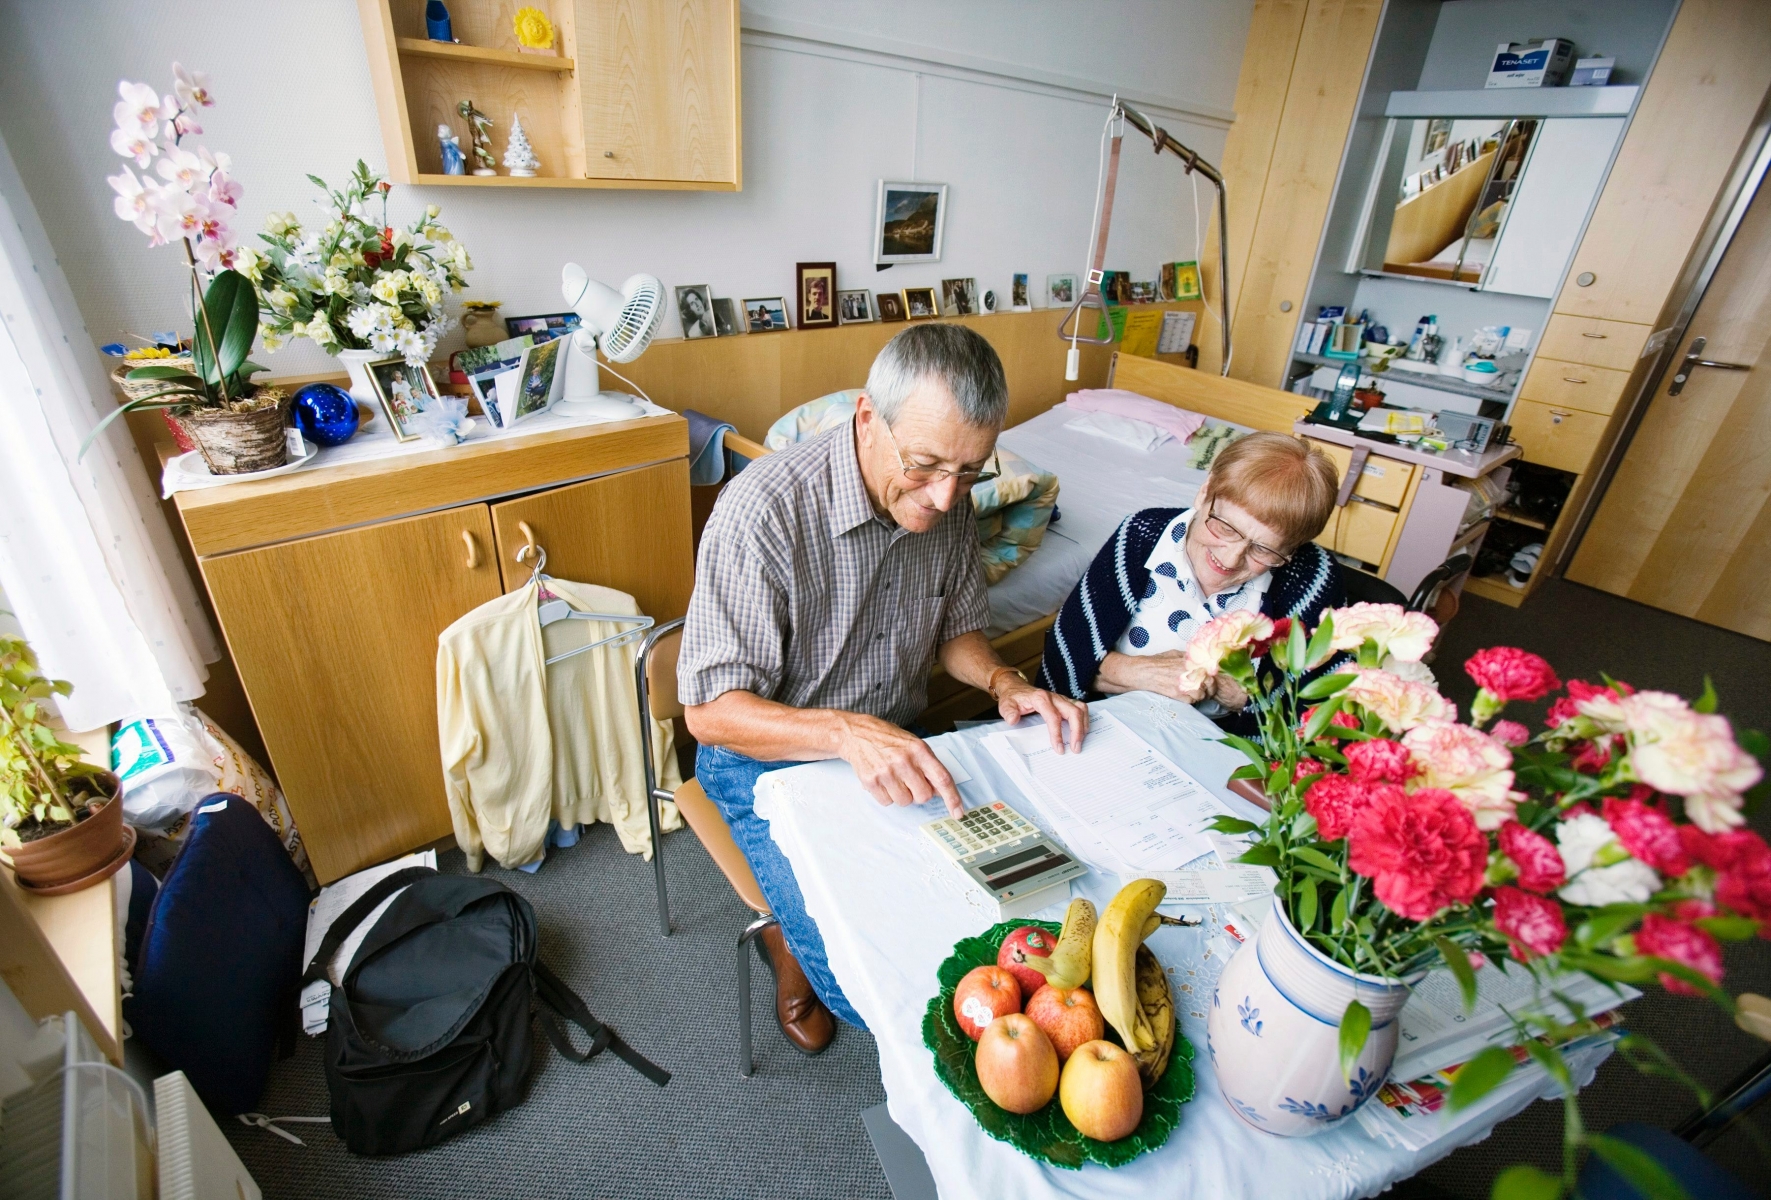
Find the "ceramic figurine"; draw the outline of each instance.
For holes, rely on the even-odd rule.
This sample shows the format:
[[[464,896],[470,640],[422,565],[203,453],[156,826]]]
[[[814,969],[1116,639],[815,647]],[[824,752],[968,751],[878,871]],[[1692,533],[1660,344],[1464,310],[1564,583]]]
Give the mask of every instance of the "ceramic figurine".
[[[453,43],[452,22],[447,8],[441,0],[427,0],[425,11],[427,38],[432,41]]]
[[[453,129],[445,124],[440,124],[437,128],[443,175],[461,176],[466,173],[464,155],[457,136]]]
[[[513,121],[503,162],[512,177],[534,177],[540,164],[530,145],[520,120],[520,116],[515,116]]]
[[[491,150],[490,139],[491,117],[476,108],[471,100],[463,100],[458,105],[457,111],[470,125],[474,168],[471,174],[484,177],[496,175],[495,160]]]

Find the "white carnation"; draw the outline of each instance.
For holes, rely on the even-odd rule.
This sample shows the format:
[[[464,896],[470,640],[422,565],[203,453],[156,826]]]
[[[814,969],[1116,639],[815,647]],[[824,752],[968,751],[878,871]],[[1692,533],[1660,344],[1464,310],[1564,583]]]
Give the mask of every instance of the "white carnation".
[[[1599,815],[1583,813],[1562,821],[1557,830],[1558,847],[1569,881],[1557,894],[1571,904],[1593,907],[1616,903],[1642,903],[1659,890],[1661,881],[1653,869],[1632,857],[1607,866],[1592,866],[1598,853],[1616,840],[1610,825]]]

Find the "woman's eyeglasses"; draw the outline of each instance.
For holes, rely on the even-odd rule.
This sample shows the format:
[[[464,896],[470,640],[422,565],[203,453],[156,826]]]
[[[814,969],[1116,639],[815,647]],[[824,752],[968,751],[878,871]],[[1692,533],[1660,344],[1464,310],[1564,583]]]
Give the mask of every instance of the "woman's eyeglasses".
[[[954,471],[938,467],[906,463],[889,425],[882,417],[878,424],[884,430],[898,460],[901,473],[913,483],[924,484],[951,477],[961,485],[967,487],[999,477],[1000,472],[997,454],[993,451],[988,467],[974,471]]]
[[[1247,545],[1246,553],[1253,562],[1268,568],[1276,568],[1289,562],[1291,557],[1253,541],[1226,521],[1215,516],[1215,502],[1207,513],[1204,524],[1206,529],[1214,538],[1228,546]]]

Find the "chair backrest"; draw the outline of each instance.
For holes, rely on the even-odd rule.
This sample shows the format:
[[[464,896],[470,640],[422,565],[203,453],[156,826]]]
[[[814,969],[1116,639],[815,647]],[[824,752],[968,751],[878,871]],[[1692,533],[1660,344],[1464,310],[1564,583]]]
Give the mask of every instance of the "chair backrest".
[[[681,646],[684,621],[680,618],[655,628],[642,645],[639,657],[639,666],[645,682],[645,694],[651,716],[658,720],[668,720],[682,716],[685,710],[679,700],[677,680],[677,664]]]
[[[1381,578],[1361,570],[1343,567],[1341,573],[1343,583],[1349,602],[1365,602],[1406,606],[1407,598],[1399,589]]]
[[[1470,570],[1474,562],[1474,556],[1467,551],[1460,551],[1427,574],[1418,585],[1408,604],[1409,609],[1425,612],[1436,598],[1435,594],[1445,583]]]

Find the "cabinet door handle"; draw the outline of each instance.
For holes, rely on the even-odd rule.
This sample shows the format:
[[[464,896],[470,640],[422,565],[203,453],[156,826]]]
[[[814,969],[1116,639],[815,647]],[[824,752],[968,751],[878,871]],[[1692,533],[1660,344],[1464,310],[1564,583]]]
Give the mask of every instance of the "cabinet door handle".
[[[479,564],[479,559],[476,540],[470,530],[462,529],[461,536],[466,548],[466,569],[471,570],[476,570]]]
[[[523,535],[525,542],[524,546],[519,548],[515,555],[516,561],[521,562],[536,552],[538,545],[536,536],[531,526],[525,521],[518,521],[518,530]]]
[[[1566,411],[1551,409],[1552,424],[1559,424],[1572,413]]]
[[[1573,377],[1564,376],[1562,381],[1574,384],[1578,384],[1583,385],[1589,381]]]
[[[1581,335],[1586,338],[1597,339],[1605,339],[1609,336],[1603,333],[1587,332],[1583,331]]]

